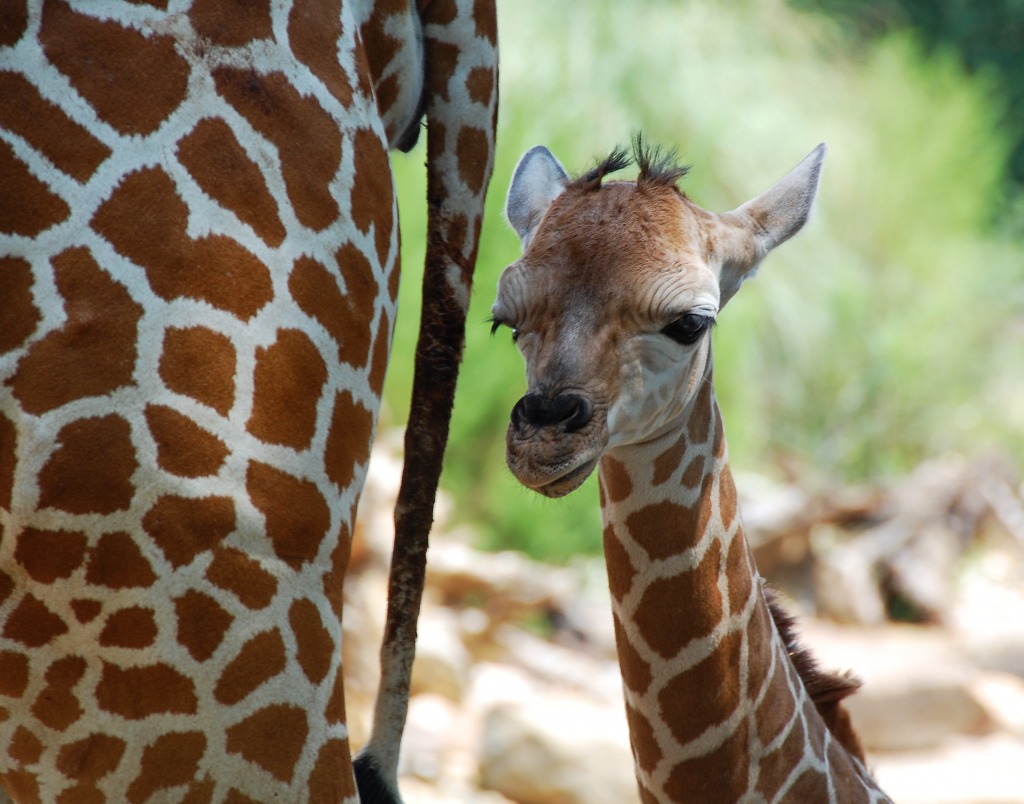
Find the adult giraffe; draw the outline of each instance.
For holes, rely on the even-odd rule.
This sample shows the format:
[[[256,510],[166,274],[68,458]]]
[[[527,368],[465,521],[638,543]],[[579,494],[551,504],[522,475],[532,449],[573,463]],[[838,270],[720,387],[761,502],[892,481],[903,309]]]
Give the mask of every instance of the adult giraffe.
[[[346,729],[340,654],[342,584],[390,347],[398,279],[398,231],[387,147],[411,148],[426,112],[429,221],[423,328],[417,359],[432,361],[418,368],[408,454],[427,477],[407,473],[401,502],[385,680],[370,754],[392,795],[405,703],[403,686],[415,637],[416,591],[443,444],[492,155],[496,102],[496,35],[493,3],[483,0],[356,2],[340,0],[153,0],[147,3],[22,0],[0,6],[0,784],[16,801],[336,801],[357,799]]]
[[[604,541],[619,659],[639,791],[643,802],[887,802],[866,769],[863,754],[840,702],[859,686],[852,678],[821,673],[809,655],[795,644],[791,622],[766,594],[752,561],[737,510],[722,424],[712,385],[711,327],[725,304],[771,250],[801,229],[812,206],[825,149],[822,145],[771,190],[728,214],[706,213],[676,189],[686,170],[637,141],[634,155],[641,168],[636,182],[602,182],[604,175],[630,164],[621,150],[574,182],[545,148],[529,150],[516,169],[508,199],[508,218],[522,239],[524,255],[502,274],[493,311],[495,326],[509,325],[526,362],[528,393],[514,406],[507,436],[508,465],[523,485],[554,498],[572,492],[599,465]]]

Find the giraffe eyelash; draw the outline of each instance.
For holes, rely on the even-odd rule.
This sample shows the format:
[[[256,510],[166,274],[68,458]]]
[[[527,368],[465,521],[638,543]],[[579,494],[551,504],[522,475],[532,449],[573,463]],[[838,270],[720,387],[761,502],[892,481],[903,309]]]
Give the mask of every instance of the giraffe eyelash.
[[[513,343],[517,341],[520,333],[517,329],[506,322],[493,316],[487,319],[487,322],[491,324],[491,335],[496,334],[497,330],[503,326],[507,327],[511,330]]]

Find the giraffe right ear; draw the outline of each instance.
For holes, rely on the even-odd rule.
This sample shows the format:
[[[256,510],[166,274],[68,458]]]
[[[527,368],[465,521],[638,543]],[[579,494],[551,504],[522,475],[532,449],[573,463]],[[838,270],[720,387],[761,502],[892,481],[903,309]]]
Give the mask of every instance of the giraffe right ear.
[[[560,163],[545,146],[535,146],[526,152],[520,160],[514,172],[506,203],[506,217],[519,236],[524,252],[533,234],[550,205],[563,191],[568,181],[568,175]]]

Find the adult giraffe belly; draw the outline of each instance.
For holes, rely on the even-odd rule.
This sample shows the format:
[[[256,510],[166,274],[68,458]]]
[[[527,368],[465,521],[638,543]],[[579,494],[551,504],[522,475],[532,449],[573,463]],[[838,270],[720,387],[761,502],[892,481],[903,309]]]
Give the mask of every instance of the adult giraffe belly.
[[[398,255],[394,200],[383,131],[348,8],[312,2],[277,5],[196,2],[189,13],[94,2],[77,10],[55,3],[6,4],[0,22],[0,780],[15,801],[141,801],[163,795],[191,800],[337,800],[354,796],[340,672],[341,599],[352,523],[375,425],[394,318]]]

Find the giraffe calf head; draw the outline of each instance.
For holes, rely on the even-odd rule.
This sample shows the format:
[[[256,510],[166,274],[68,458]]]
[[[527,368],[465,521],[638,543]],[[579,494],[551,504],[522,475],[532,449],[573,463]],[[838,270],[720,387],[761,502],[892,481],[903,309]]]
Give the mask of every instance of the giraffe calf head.
[[[528,391],[513,409],[507,433],[507,461],[512,473],[526,486],[550,497],[566,495],[583,483],[608,448],[653,439],[684,425],[702,383],[710,381],[710,330],[720,310],[770,250],[796,233],[808,218],[825,152],[822,145],[769,191],[729,213],[717,215],[701,209],[678,190],[675,183],[686,171],[657,149],[645,148],[638,140],[633,151],[640,170],[637,181],[602,181],[604,175],[630,163],[625,151],[616,151],[589,173],[573,182],[547,148],[534,147],[521,158],[512,180],[505,212],[523,244],[523,256],[502,273],[492,313],[495,326],[508,325],[526,364]]]

